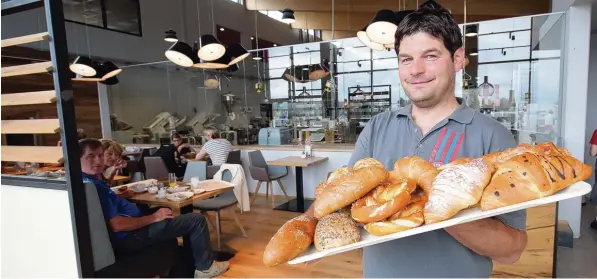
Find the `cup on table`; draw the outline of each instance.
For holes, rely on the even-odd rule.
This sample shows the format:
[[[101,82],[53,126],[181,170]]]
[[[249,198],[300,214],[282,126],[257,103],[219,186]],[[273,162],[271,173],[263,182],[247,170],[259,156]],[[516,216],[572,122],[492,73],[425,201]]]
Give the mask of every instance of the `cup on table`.
[[[169,186],[172,187],[176,187],[177,185],[177,179],[175,173],[169,173],[169,177],[168,182],[169,180]]]

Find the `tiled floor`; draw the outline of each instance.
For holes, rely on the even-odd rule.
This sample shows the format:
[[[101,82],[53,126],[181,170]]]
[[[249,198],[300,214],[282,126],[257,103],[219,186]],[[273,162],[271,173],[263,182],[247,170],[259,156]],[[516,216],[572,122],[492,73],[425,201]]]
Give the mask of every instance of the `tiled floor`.
[[[564,278],[597,277],[597,230],[591,229],[590,226],[590,222],[595,218],[596,210],[595,205],[588,203],[582,207],[581,236],[579,239],[575,239],[573,243],[573,248],[558,247],[557,271],[557,278]]]

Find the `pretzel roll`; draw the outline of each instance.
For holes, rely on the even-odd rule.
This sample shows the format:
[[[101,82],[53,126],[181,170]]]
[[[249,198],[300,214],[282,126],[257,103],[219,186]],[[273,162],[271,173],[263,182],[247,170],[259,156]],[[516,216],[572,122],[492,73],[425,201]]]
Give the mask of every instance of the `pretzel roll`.
[[[340,177],[349,173],[350,169],[346,167],[341,168],[337,169],[330,174],[327,180],[327,182],[331,182],[336,179],[340,178]]]
[[[412,181],[405,179],[393,184],[387,183],[379,186],[362,198],[353,203],[351,210],[352,218],[357,221],[363,223],[377,222],[386,219],[404,208],[410,202],[411,193],[416,189],[416,185]]]
[[[406,178],[413,181],[424,190],[427,194],[431,192],[433,180],[435,179],[435,176],[440,172],[431,163],[419,157],[415,156],[410,156],[400,159],[394,163],[394,168],[392,171],[392,175],[398,178]]]
[[[365,158],[358,161],[354,164],[353,169],[358,169],[368,167],[379,167],[384,168],[383,164],[377,160],[372,158]]]
[[[424,200],[413,203],[410,203],[405,209],[401,211],[387,219],[387,221],[373,222],[365,225],[365,230],[366,230],[373,235],[380,236],[394,233],[403,231],[417,227],[421,226],[424,222],[423,209],[424,211],[425,202]]]
[[[350,205],[355,201],[365,195],[388,178],[389,172],[384,168],[373,164],[364,168],[360,162],[355,163],[361,168],[347,170],[346,173],[328,182],[328,186],[323,188],[314,203],[314,215],[318,220],[331,213]]]

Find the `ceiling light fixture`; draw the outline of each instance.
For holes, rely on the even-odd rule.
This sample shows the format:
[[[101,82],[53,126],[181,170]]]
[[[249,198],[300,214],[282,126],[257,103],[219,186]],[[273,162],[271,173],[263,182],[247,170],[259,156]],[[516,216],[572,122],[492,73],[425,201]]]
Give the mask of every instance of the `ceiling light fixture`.
[[[470,56],[477,56],[478,54],[478,49],[476,48],[472,48],[470,52]]]
[[[193,65],[196,59],[193,58],[193,52],[191,47],[187,44],[179,41],[174,44],[165,52],[165,56],[172,62],[180,66],[189,67]]]
[[[80,75],[84,77],[91,77],[96,75],[97,74],[94,63],[89,57],[79,56],[78,56],[69,67],[72,72],[76,74]]]
[[[366,26],[362,28],[362,30],[357,32],[357,36],[360,41],[366,46],[374,50],[383,50],[384,46],[384,45],[374,42],[368,37],[366,32],[367,26]]]
[[[294,11],[290,9],[285,9],[281,11],[282,13],[282,22],[289,24],[291,24],[295,22]]]
[[[395,39],[394,36],[397,29],[397,26],[395,14],[393,11],[387,9],[379,10],[373,19],[366,29],[367,36],[374,42],[381,44],[389,44],[394,43]]]
[[[200,59],[207,61],[214,61],[222,57],[225,53],[226,49],[220,42],[217,38],[210,34],[206,35],[200,36],[200,47],[197,54]]]
[[[231,62],[227,65],[233,65],[241,61],[250,55],[248,51],[241,45],[241,44],[237,43],[228,47],[226,51],[226,55],[230,56]]]
[[[478,35],[478,25],[467,25],[465,29],[465,36],[468,37],[473,37]]]
[[[222,27],[218,30],[222,31],[225,31],[225,28]]]
[[[170,29],[171,30],[166,31],[165,34],[164,40],[168,42],[177,42],[178,40],[176,33],[176,32]]]
[[[105,73],[102,78],[103,79],[105,80],[115,76],[122,72],[122,69],[120,68],[112,62],[110,61],[106,61],[101,65]]]

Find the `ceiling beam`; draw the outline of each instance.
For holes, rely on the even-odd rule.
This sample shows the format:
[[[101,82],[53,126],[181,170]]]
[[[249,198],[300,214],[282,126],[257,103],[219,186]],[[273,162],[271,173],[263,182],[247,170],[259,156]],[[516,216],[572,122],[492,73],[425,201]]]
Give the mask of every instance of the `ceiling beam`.
[[[467,14],[482,15],[498,15],[510,17],[537,14],[548,13],[550,9],[550,0],[467,0]],[[332,12],[332,1],[328,0],[245,0],[247,10],[281,10],[287,8],[294,10],[296,12]],[[417,5],[423,2],[423,0],[378,0],[374,1],[370,0],[335,0],[335,11],[339,13],[346,12],[366,12],[374,13],[381,9],[390,9],[394,10],[409,9],[415,9]],[[454,14],[464,14],[464,0],[438,0],[438,3],[447,8]]]
[[[342,39],[356,37],[356,32],[352,31],[334,31],[334,34],[333,39]],[[327,41],[332,40],[332,31],[328,30],[322,30],[322,38],[320,38],[324,41]]]
[[[295,12],[295,22],[290,26],[297,29],[332,30],[332,14],[328,12]],[[334,30],[339,31],[350,31],[355,32],[353,36],[356,36],[356,32],[360,30],[371,21],[375,13],[336,13],[335,20]],[[499,19],[512,17],[508,15],[478,15],[468,14],[466,22],[475,22]],[[454,16],[459,24],[464,22],[464,16],[461,14],[455,14]]]

